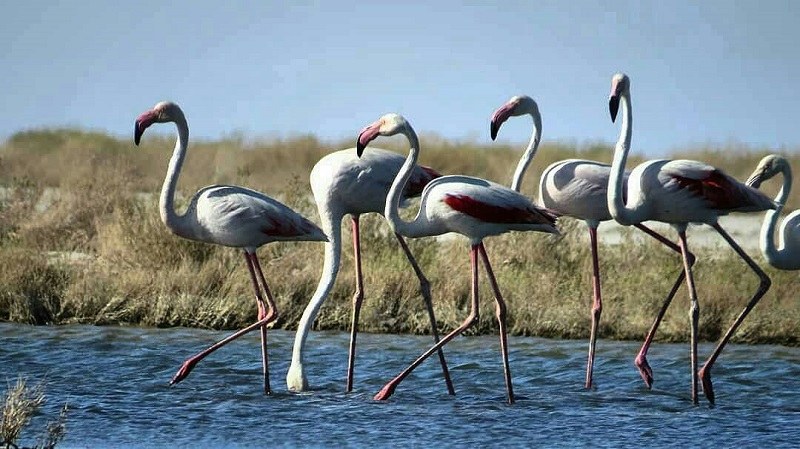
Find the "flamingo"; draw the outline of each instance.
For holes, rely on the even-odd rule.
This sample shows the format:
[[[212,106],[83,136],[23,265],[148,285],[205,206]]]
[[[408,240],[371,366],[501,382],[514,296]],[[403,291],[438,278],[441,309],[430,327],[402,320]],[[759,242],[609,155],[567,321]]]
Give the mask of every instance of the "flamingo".
[[[776,246],[774,239],[775,230],[781,212],[788,198],[792,185],[792,174],[790,165],[786,159],[778,155],[767,155],[759,162],[758,166],[746,183],[755,188],[759,188],[761,183],[780,173],[783,175],[783,185],[775,199],[778,206],[775,210],[766,211],[760,234],[760,248],[764,257],[771,266],[783,270],[800,270],[800,210],[795,210],[782,220],[779,229],[780,243]]]
[[[471,247],[470,255],[472,274],[471,282],[472,296],[470,313],[464,322],[425,352],[403,371],[384,386],[375,396],[376,401],[388,399],[405,377],[433,353],[478,321],[478,256],[483,260],[495,298],[508,404],[514,403],[514,397],[508,358],[506,327],[506,306],[499,289],[483,243],[484,238],[514,230],[558,233],[555,216],[537,206],[526,197],[511,189],[483,179],[458,175],[444,176],[433,180],[423,190],[418,213],[412,222],[404,221],[399,214],[399,206],[403,190],[411,177],[419,155],[419,143],[416,133],[404,117],[398,114],[386,114],[360,132],[357,141],[357,152],[360,156],[368,144],[377,137],[403,134],[410,144],[409,154],[393,182],[386,200],[384,215],[394,231],[404,236],[413,238],[439,235],[449,232],[459,233],[469,239]]]
[[[584,221],[589,231],[592,260],[592,278],[593,300],[588,357],[585,381],[585,388],[592,388],[596,341],[602,309],[602,303],[598,255],[597,230],[599,223],[613,219],[606,204],[607,188],[611,169],[610,165],[590,160],[568,159],[553,163],[544,170],[540,178],[538,204],[559,215],[569,216]],[[517,166],[511,184],[512,189],[520,191],[523,175],[536,154],[541,138],[542,121],[537,103],[526,94],[513,97],[492,114],[490,129],[491,139],[495,140],[503,123],[513,116],[529,115],[533,122],[533,129],[530,141]],[[653,377],[652,370],[646,358],[647,351],[652,340],[659,322],[660,317],[645,339],[645,343],[636,358],[634,363],[648,388],[652,387]],[[679,254],[681,249],[674,243],[642,224],[638,223],[633,225]],[[682,271],[665,301],[664,311],[683,281],[684,275]],[[689,262],[694,263],[693,254]]]
[[[775,208],[776,204],[763,193],[738,181],[721,170],[704,163],[690,160],[650,160],[639,165],[631,172],[626,182],[624,169],[630,147],[632,131],[632,115],[629,76],[618,72],[612,79],[609,107],[611,118],[614,122],[621,102],[622,106],[622,127],[614,153],[607,197],[608,207],[613,217],[622,225],[632,225],[647,220],[654,220],[670,224],[678,233],[690,298],[691,344],[691,397],[694,404],[698,403],[698,377],[702,382],[703,392],[712,405],[715,399],[711,377],[711,368],[730,338],[749,312],[766,292],[771,284],[769,277],[718,223],[718,217],[733,212],[757,212]],[[759,287],[744,309],[724,335],[702,368],[697,371],[697,333],[699,306],[689,259],[686,230],[689,223],[704,223],[712,226],[757,275],[760,280]],[[627,201],[622,197],[627,184]]]
[[[174,123],[177,128],[178,137],[161,191],[159,206],[161,219],[171,232],[186,239],[243,249],[258,305],[258,321],[218,342],[184,362],[169,384],[175,384],[186,378],[198,362],[222,346],[257,328],[261,330],[262,363],[265,394],[270,394],[266,326],[277,318],[276,305],[266,282],[255,251],[262,245],[277,241],[327,241],[324,232],[313,223],[283,204],[259,192],[239,186],[215,185],[202,188],[193,196],[185,213],[179,216],[174,210],[174,196],[179,175],[186,155],[188,144],[188,125],[184,113],[177,104],[170,102],[160,102],[137,118],[135,124],[134,141],[137,146],[145,130],[154,123]],[[261,287],[266,297],[266,304],[261,292]]]
[[[321,219],[322,226],[329,238],[325,251],[322,275],[317,288],[302,316],[296,333],[291,364],[287,374],[287,387],[294,392],[308,390],[308,382],[304,371],[303,358],[305,342],[322,304],[333,286],[339,269],[341,248],[341,225],[343,217],[349,213],[351,219],[356,271],[356,289],[353,299],[353,309],[346,386],[347,393],[352,390],[357,328],[361,304],[364,298],[359,231],[359,216],[366,213],[383,213],[387,194],[392,181],[406,158],[394,152],[373,148],[370,153],[359,158],[354,147],[326,155],[315,164],[310,175],[310,181]],[[430,285],[401,235],[395,233],[396,238],[418,278],[431,323],[432,332],[435,340],[439,339],[430,293]],[[402,193],[403,199],[419,196],[424,186],[431,180],[440,176],[435,170],[422,166],[415,166],[408,186]],[[448,392],[454,394],[443,351],[438,352]]]

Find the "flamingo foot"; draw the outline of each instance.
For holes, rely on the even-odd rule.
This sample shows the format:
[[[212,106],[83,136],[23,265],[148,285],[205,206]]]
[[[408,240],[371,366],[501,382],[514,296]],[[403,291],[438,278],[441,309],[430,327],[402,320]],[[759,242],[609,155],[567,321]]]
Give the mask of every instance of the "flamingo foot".
[[[379,401],[387,400],[394,392],[397,386],[394,381],[390,381],[375,395],[373,399]]]
[[[196,360],[193,358],[184,362],[180,369],[178,371],[173,377],[170,382],[170,386],[178,383],[185,379],[190,373],[196,364]]]
[[[640,354],[641,355],[637,356],[634,363],[648,389],[652,389],[653,379],[654,381],[652,369],[649,364],[645,356]]]
[[[707,371],[705,366],[699,371],[698,375],[702,383],[703,392],[711,405],[715,405],[715,396],[712,383],[710,371],[711,370]]]

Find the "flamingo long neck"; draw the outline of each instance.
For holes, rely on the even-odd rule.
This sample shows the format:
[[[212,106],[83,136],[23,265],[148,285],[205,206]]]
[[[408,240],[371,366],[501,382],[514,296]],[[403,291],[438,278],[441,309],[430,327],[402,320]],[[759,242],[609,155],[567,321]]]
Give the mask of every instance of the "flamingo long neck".
[[[423,222],[425,220],[421,213],[424,202],[424,191],[422,202],[419,210],[414,220],[410,222],[404,221],[399,214],[399,209],[405,186],[411,176],[417,162],[419,154],[419,144],[418,139],[413,129],[409,129],[406,134],[410,144],[409,154],[394,180],[387,196],[384,215],[394,232],[395,232],[407,237],[414,237],[427,236],[428,234]]]
[[[303,380],[302,370],[303,356],[305,344],[308,335],[323,303],[329,294],[335,282],[340,265],[341,247],[341,231],[343,214],[326,210],[321,206],[319,209],[322,227],[328,238],[325,248],[323,266],[320,280],[317,287],[304,311],[300,320],[294,342],[290,372],[297,369],[301,370],[300,376]]]
[[[622,120],[620,136],[616,145],[610,174],[607,200],[609,209],[615,220],[624,225],[630,225],[640,222],[641,209],[627,206],[624,201],[623,196],[625,177],[624,171],[630,147],[632,134],[632,112],[630,92],[623,92],[621,96]],[[636,199],[629,197],[629,203],[634,203]]]
[[[181,116],[175,119],[178,136],[172,156],[169,163],[166,176],[161,191],[159,205],[161,219],[170,230],[177,235],[190,238],[191,234],[191,228],[184,216],[178,215],[175,211],[174,198],[178,180],[188,147],[188,136],[189,132],[187,123],[185,117]]]
[[[790,193],[792,185],[792,174],[791,169],[788,164],[782,166],[783,184],[775,199],[778,204],[777,208],[773,210],[767,210],[760,234],[760,248],[765,258],[772,266],[779,266],[785,258],[789,257],[788,251],[783,251],[786,243],[783,240],[783,235],[781,235],[777,247],[774,236],[776,227],[781,213]]]
[[[541,137],[541,117],[532,113],[533,125],[532,134],[528,145],[525,151],[522,155],[518,163],[513,176],[511,186],[512,189],[518,192],[520,191],[523,178],[529,165],[537,152]]]

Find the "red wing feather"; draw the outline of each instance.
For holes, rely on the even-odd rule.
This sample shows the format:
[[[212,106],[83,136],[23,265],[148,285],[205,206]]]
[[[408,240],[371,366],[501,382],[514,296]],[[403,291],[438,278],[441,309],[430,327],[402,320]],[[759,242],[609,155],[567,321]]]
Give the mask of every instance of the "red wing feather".
[[[545,211],[541,211],[530,207],[522,208],[508,207],[504,207],[486,203],[476,200],[466,195],[447,195],[444,200],[447,205],[453,209],[482,221],[489,223],[520,223],[543,224],[555,224],[555,217]]]
[[[695,179],[678,176],[672,176],[681,188],[687,189],[692,193],[703,198],[709,202],[713,208],[722,210],[739,208],[750,205],[747,197],[742,195],[738,184],[733,181],[727,176],[719,170],[712,170],[706,178],[702,179]]]

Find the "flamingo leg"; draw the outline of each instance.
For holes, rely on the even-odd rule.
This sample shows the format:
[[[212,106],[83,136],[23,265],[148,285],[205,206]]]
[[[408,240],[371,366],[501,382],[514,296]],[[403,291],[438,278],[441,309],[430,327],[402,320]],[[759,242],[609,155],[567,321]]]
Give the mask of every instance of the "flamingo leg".
[[[222,347],[244,335],[258,328],[263,328],[277,318],[274,307],[267,312],[265,316],[254,323],[234,333],[212,345],[206,349],[186,360],[178,371],[170,381],[170,385],[176,384],[186,378],[197,364],[207,356]],[[253,274],[250,257],[246,255],[246,260],[252,276]],[[263,299],[261,299],[260,309],[259,314],[261,314],[261,309],[263,306]],[[258,290],[256,295],[260,300],[260,293]],[[262,357],[266,351],[262,350]],[[256,266],[260,273],[260,267]],[[265,365],[267,360],[264,360]]]
[[[640,350],[635,359],[634,363],[640,374],[648,389],[652,388],[652,384],[654,379],[652,370],[646,358],[649,348],[655,336],[657,329],[674,297],[680,287],[683,283],[685,278],[685,271],[682,269],[671,289],[664,301],[652,325],[647,334]],[[682,254],[681,248],[660,234],[642,224],[636,224],[635,226],[643,232],[652,237],[679,254]],[[694,265],[696,258],[692,252],[688,253],[690,267]]]
[[[352,227],[352,237],[354,249],[354,259],[356,279],[356,290],[352,299],[353,305],[351,324],[351,335],[349,347],[347,372],[346,377],[346,392],[351,392],[353,384],[353,375],[355,359],[356,342],[360,312],[364,297],[363,288],[363,277],[361,261],[359,215],[351,215]]]
[[[432,334],[434,338],[434,343],[438,343],[440,339],[436,322],[433,306],[430,287],[430,283],[420,268],[403,237],[399,234],[395,233],[396,238],[419,280],[420,284],[420,288],[430,320]],[[439,348],[437,351],[447,389],[449,395],[456,395],[444,354],[443,349]]]
[[[597,231],[597,226],[589,225],[590,240],[592,257],[593,275],[593,305],[591,315],[591,324],[588,359],[587,364],[585,383],[585,388],[589,390],[592,386],[593,367],[595,356],[596,342],[602,310],[602,306],[599,263],[598,256]]]
[[[693,404],[698,404],[698,399],[697,390],[698,386],[697,369],[697,344],[698,332],[699,306],[694,281],[688,256],[688,249],[685,229],[679,230],[679,240],[684,262],[684,269],[686,273],[686,279],[689,290],[691,303],[689,312],[691,324],[690,341],[691,386],[691,396]]]
[[[715,398],[710,372],[713,365],[723,349],[739,326],[748,314],[768,290],[771,285],[771,281],[767,274],[757,265],[719,224],[712,225],[717,231],[758,276],[761,280],[757,290],[742,312],[737,317],[733,323],[723,336],[711,355],[707,360],[698,375],[702,382],[703,388],[703,392],[711,404],[714,404]]]
[[[499,328],[502,358],[503,359],[504,373],[507,392],[507,400],[508,404],[513,404],[515,400],[514,396],[509,362],[506,319],[507,311],[506,305],[503,299],[485,249],[483,243],[478,243],[478,250],[483,261],[488,275],[489,280],[495,296],[496,304],[496,316],[499,324]]]
[[[250,255],[251,262],[250,267],[251,276],[253,283],[259,302],[259,309],[265,309],[264,300],[259,293],[258,283],[253,272],[253,267],[257,273],[265,294],[267,310],[259,311],[259,318],[260,320],[269,316],[277,318],[277,307],[260,266],[257,255],[254,253]],[[269,379],[267,342],[267,329],[265,324],[259,329],[261,330],[262,350],[262,362],[264,381],[264,390],[265,394],[271,394]]]
[[[419,365],[426,359],[440,348],[457,336],[476,323],[479,317],[478,298],[478,270],[477,261],[478,245],[473,245],[470,253],[472,273],[472,278],[471,285],[472,293],[471,310],[469,315],[460,326],[442,338],[439,342],[435,344],[413,362],[404,370],[384,386],[374,397],[375,400],[386,400],[392,395],[399,384]]]

